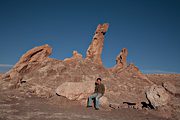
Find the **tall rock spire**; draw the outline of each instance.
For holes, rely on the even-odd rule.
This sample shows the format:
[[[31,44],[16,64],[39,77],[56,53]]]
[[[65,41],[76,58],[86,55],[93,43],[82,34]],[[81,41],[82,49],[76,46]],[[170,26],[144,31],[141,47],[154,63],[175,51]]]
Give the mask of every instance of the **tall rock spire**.
[[[120,68],[124,68],[127,67],[127,63],[126,59],[128,54],[128,50],[125,48],[124,47],[116,58],[116,66],[117,64]]]
[[[86,55],[86,59],[89,59],[98,64],[102,65],[102,63],[101,56],[104,43],[104,36],[108,29],[109,25],[108,23],[103,23],[105,24],[100,24],[98,25],[96,30],[95,33],[95,34],[89,47],[87,50]]]

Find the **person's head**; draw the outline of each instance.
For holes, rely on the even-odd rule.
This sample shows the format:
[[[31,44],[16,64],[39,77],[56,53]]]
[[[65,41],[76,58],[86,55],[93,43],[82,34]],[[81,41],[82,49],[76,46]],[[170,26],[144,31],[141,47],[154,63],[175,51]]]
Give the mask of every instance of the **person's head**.
[[[97,78],[97,81],[100,85],[101,81],[101,78]]]

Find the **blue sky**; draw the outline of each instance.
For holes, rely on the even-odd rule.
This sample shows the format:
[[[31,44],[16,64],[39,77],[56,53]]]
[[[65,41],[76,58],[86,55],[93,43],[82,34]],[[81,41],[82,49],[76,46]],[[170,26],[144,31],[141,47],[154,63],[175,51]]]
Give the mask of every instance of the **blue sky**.
[[[0,0],[0,72],[6,71],[15,64],[26,51],[36,46],[48,44],[53,48],[52,58],[63,60],[65,58],[72,56],[72,51],[76,50],[85,57],[87,49],[92,39],[96,26],[100,23],[109,23],[109,29],[105,37],[105,42],[103,50],[102,59],[105,67],[110,67],[114,66],[116,57],[122,48],[127,48],[129,53],[128,56],[128,63],[133,63],[139,67],[142,72],[147,73],[180,73],[180,5],[180,0]]]

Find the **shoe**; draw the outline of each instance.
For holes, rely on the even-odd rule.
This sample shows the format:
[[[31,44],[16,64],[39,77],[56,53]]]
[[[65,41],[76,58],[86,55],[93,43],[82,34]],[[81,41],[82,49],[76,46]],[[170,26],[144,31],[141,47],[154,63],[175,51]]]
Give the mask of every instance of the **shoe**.
[[[99,110],[99,108],[95,108],[95,110]]]
[[[93,107],[91,106],[87,106],[87,108]]]

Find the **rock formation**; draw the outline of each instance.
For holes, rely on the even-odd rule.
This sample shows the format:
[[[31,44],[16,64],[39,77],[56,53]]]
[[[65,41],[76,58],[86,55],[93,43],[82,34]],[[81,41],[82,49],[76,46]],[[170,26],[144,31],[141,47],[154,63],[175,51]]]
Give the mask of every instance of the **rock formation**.
[[[2,76],[1,72],[0,75],[0,81],[2,77]]]
[[[123,74],[125,72],[127,72],[129,75],[130,76],[133,78],[137,78],[148,81],[149,83],[154,84],[150,81],[149,81],[147,77],[140,71],[138,67],[131,63],[131,64],[128,65],[124,70],[117,73],[119,76]]]
[[[59,96],[63,96],[69,99],[70,100],[80,100],[82,104],[86,106],[88,96],[94,92],[95,82],[93,81],[84,81],[82,82],[66,82],[59,86],[56,90],[56,94],[61,95]],[[110,106],[109,105],[109,102],[107,97],[104,96],[100,98],[100,104],[106,107]]]
[[[82,55],[76,51],[73,51],[73,58],[78,59],[82,59]]]
[[[94,86],[94,81],[86,81],[82,82],[66,82],[59,86],[56,90],[56,94],[66,97],[71,100],[78,100],[87,99],[90,94],[93,93],[95,85]]]
[[[170,93],[170,94],[175,95],[177,91],[175,85],[174,86],[171,82],[165,81],[167,82],[163,82],[163,86],[165,89],[166,90]]]
[[[124,47],[116,58],[116,64],[113,68],[109,69],[109,71],[116,75],[120,77],[121,75],[121,77],[124,76],[131,76],[133,78],[137,78],[145,80],[151,84],[153,84],[146,76],[142,74],[138,67],[131,63],[132,64],[127,65],[127,60],[128,50],[125,48]]]
[[[36,47],[34,48],[25,53],[20,59],[14,66],[11,70],[4,74],[3,73],[2,79],[5,80],[12,80],[18,83],[21,79],[22,80],[24,74],[29,73],[27,72],[33,71],[33,69],[37,67],[36,65],[41,62],[47,59],[50,54],[51,54],[52,50],[52,48],[48,45],[47,44],[42,46]]]
[[[25,53],[20,59],[19,62],[14,66],[17,67],[18,67],[22,65],[23,64],[27,64],[31,62],[40,62],[47,58],[52,52],[52,49],[49,45],[45,44],[45,45],[37,47],[34,48]]]
[[[108,29],[109,25],[106,23],[104,24],[99,24],[95,32],[95,34],[91,43],[88,49],[87,50],[86,55],[86,59],[90,59],[91,60],[95,63],[102,65],[102,63],[101,56],[104,43],[104,36]]]
[[[128,50],[125,48],[124,47],[116,58],[116,67],[117,65],[119,69],[127,67],[127,63],[126,58],[127,60]]]
[[[108,70],[112,71],[110,72],[117,73],[121,71],[127,67],[127,60],[128,50],[125,48],[124,47],[118,55],[117,54],[116,61],[116,65],[112,68]]]
[[[76,51],[73,51],[73,56],[70,58],[68,58],[64,59],[65,62],[70,63],[73,61],[78,60],[82,60],[83,59],[81,54]]]
[[[169,94],[168,94],[164,88],[162,86],[152,85],[146,92],[147,99],[148,99],[150,103],[154,108],[159,107],[165,105],[169,102],[170,98]]]
[[[154,96],[157,97],[156,93],[159,92],[159,88],[154,92],[151,88],[147,95],[147,99],[145,93],[146,88],[155,84],[149,80],[133,63],[128,65],[126,60],[128,52],[126,48],[123,48],[119,55],[117,56],[116,61],[116,66],[109,70],[105,68],[102,63],[101,56],[102,51],[104,42],[104,36],[108,28],[108,24],[102,24],[97,27],[96,31],[91,44],[88,49],[86,59],[83,59],[81,54],[76,51],[73,51],[73,56],[64,60],[58,60],[47,57],[52,53],[52,48],[47,45],[36,47],[30,50],[22,56],[15,66],[9,71],[2,76],[3,81],[0,88],[3,88],[7,86],[17,86],[22,90],[28,93],[34,94],[40,97],[52,97],[57,94],[63,96],[71,100],[84,100],[93,92],[94,86],[94,81],[98,78],[96,77],[101,77],[103,82],[106,87],[106,91],[104,95],[105,99],[104,98],[105,103],[109,103],[120,107],[124,106],[123,103],[132,103],[136,105],[138,109],[142,108],[141,102],[144,102],[148,100],[151,101],[154,106],[161,106],[158,101],[164,102],[163,105],[167,104],[163,100],[154,98]],[[171,89],[171,85],[167,85],[166,89]],[[166,99],[166,95],[163,93],[162,95],[163,99]],[[153,99],[150,97],[153,96]]]

